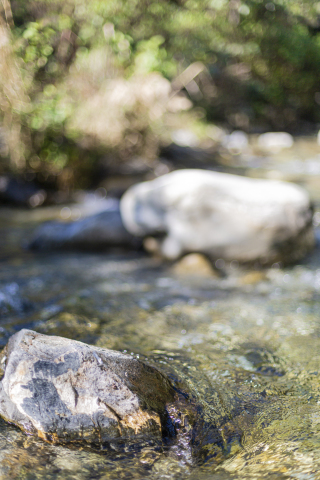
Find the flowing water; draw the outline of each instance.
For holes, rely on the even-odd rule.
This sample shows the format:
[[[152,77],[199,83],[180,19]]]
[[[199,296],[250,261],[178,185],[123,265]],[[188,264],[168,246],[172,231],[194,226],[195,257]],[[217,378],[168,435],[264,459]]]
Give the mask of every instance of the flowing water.
[[[276,265],[264,270],[244,269],[235,262],[224,265],[219,263],[220,270],[210,276],[177,275],[171,266],[142,253],[122,252],[104,253],[54,252],[37,254],[25,251],[21,247],[40,220],[57,216],[61,208],[46,207],[35,211],[2,209],[0,219],[0,346],[5,345],[9,336],[24,327],[43,333],[60,335],[100,346],[124,351],[147,361],[169,375],[176,385],[188,392],[198,410],[200,419],[196,431],[188,432],[193,444],[192,450],[187,443],[188,434],[169,448],[127,449],[121,452],[96,451],[49,445],[0,420],[0,478],[21,479],[210,479],[214,480],[241,479],[285,479],[312,480],[320,477],[320,247],[298,264],[288,267]],[[320,223],[320,159],[316,142],[306,140],[302,150],[301,140],[296,142],[295,149],[281,156],[241,158],[241,167],[251,176],[270,176],[298,181],[309,189],[316,206],[315,227]],[[233,156],[231,161],[240,163],[239,157]]]

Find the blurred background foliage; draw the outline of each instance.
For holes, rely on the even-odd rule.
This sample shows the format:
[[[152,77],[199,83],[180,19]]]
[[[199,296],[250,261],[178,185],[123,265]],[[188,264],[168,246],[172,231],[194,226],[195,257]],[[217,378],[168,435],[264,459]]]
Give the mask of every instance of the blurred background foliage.
[[[63,189],[72,186],[89,187],[97,163],[104,157],[111,164],[141,156],[151,163],[157,156],[160,145],[169,141],[168,132],[172,126],[185,121],[184,115],[190,115],[204,125],[208,122],[221,124],[228,128],[254,132],[270,130],[285,130],[299,133],[320,121],[320,3],[309,0],[244,0],[59,0],[0,0],[2,10],[0,16],[0,172],[32,172],[43,182],[50,182]]]

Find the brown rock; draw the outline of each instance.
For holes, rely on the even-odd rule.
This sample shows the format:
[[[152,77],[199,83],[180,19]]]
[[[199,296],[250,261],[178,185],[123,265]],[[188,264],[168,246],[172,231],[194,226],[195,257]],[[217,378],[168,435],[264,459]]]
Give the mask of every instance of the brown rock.
[[[217,278],[218,276],[217,272],[213,269],[211,262],[203,255],[198,253],[194,253],[183,256],[179,261],[174,264],[173,269],[174,273],[180,276],[196,276]]]

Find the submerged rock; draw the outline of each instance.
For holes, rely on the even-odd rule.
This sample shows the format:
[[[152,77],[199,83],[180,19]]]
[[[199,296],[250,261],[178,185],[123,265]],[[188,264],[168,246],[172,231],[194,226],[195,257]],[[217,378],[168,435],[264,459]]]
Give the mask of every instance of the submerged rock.
[[[151,181],[138,184],[128,189],[121,201],[120,208],[123,222],[128,231],[133,235],[139,236],[156,235],[162,237],[161,250],[164,257],[174,259],[186,253],[193,252],[203,253],[213,260],[220,258],[245,262],[259,261],[263,264],[279,261],[290,262],[303,257],[314,244],[314,237],[312,225],[312,210],[308,194],[299,186],[285,182],[247,178],[233,175],[201,170],[180,170],[168,174]]]
[[[0,316],[6,315],[14,313],[22,314],[27,312],[32,309],[32,304],[26,299],[21,296],[19,287],[17,283],[14,282],[0,287]]]
[[[59,222],[55,221],[46,223],[40,226],[35,232],[27,248],[35,250],[68,249],[72,248],[85,249],[105,249],[109,247],[139,247],[140,241],[136,239],[124,228],[120,213],[118,203],[115,207],[73,222]]]
[[[202,254],[193,253],[186,255],[181,259],[172,267],[172,271],[179,276],[195,276],[202,277],[217,278],[219,277],[218,273],[214,269],[210,261]]]
[[[30,330],[23,329],[11,337],[2,355],[3,378],[0,384],[0,415],[6,420],[18,426],[28,434],[36,434],[44,440],[55,443],[65,443],[72,442],[98,445],[123,443],[127,441],[161,441],[163,433],[163,426],[168,419],[166,405],[174,399],[174,391],[167,378],[154,368],[143,363],[136,358],[116,351],[89,346],[83,343],[61,337],[42,335]]]

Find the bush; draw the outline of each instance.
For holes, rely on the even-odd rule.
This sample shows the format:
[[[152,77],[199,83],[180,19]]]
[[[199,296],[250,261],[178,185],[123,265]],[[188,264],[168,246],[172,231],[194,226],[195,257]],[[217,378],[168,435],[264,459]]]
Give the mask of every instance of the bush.
[[[31,0],[12,0],[13,22],[10,16],[9,0],[3,0],[4,9],[0,25],[0,100],[1,108],[0,153],[3,159],[2,170],[33,171],[43,178],[54,178],[62,185],[88,185],[96,161],[103,155],[110,155],[117,161],[125,161],[135,155],[142,155],[151,160],[157,155],[161,135],[167,130],[166,113],[173,95],[183,92],[198,107],[203,107],[208,120],[224,122],[233,128],[252,129],[257,123],[266,128],[297,129],[303,119],[318,123],[320,98],[319,71],[320,67],[319,4],[306,0],[287,2],[283,0],[135,0]]]

